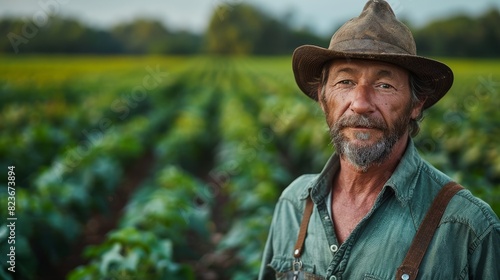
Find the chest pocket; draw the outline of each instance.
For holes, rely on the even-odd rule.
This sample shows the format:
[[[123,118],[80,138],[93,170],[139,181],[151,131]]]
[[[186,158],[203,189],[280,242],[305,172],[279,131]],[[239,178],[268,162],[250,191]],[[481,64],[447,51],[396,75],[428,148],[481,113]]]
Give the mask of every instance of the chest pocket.
[[[298,280],[325,280],[325,278],[321,276],[312,274],[312,273],[301,271],[300,272],[298,276]],[[284,280],[293,279],[294,275],[293,271],[287,271],[289,272],[280,273],[276,273],[276,279],[279,280]]]
[[[293,279],[294,273],[292,270],[292,265],[293,259],[289,258],[276,258],[275,256],[269,265],[275,272],[276,279],[281,280],[289,279]],[[304,263],[299,273],[298,278],[300,280],[325,280],[325,278],[321,276],[314,274],[315,270],[314,266],[307,263]]]

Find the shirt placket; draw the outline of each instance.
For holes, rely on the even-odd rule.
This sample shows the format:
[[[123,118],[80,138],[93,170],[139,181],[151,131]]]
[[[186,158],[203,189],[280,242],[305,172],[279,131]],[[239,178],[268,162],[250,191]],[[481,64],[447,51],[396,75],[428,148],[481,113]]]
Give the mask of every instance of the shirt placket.
[[[370,211],[360,222],[344,243],[340,245],[336,236],[334,225],[327,208],[326,199],[317,204],[318,212],[322,218],[321,220],[328,242],[329,249],[333,257],[327,270],[326,279],[333,280],[338,280],[342,279],[342,275],[346,269],[347,261],[350,255],[351,249],[355,242],[357,233],[368,223],[369,219],[379,206],[385,201],[388,196],[385,187],[379,195],[373,207]]]
[[[318,204],[317,207],[318,212],[321,218],[321,221],[327,238],[328,244],[324,245],[329,247],[328,248],[332,255],[332,260],[327,270],[328,279],[338,279],[334,274],[341,273],[340,268],[343,252],[346,249],[342,249],[338,242],[334,229],[333,223],[329,214],[325,200],[324,200]]]

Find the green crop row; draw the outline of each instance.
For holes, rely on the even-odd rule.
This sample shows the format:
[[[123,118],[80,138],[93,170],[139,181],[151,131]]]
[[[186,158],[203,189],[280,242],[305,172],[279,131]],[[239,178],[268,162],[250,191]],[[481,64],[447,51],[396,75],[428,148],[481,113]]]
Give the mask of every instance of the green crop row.
[[[140,68],[131,68],[121,72],[124,77],[117,77],[115,72],[103,77],[99,76],[101,68],[86,68],[90,64],[74,66],[69,59],[56,59],[54,64],[46,63],[50,60],[29,60],[6,58],[4,71],[0,79],[0,111],[2,118],[0,134],[0,163],[1,167],[15,166],[16,185],[15,196],[15,215],[17,219],[16,236],[17,276],[26,279],[44,278],[53,275],[54,271],[82,238],[92,216],[99,215],[110,216],[112,198],[123,183],[123,178],[132,161],[139,159],[149,150],[151,135],[160,123],[144,116],[144,112],[149,110],[152,95],[163,87],[158,80],[164,76],[154,77],[155,66],[140,63],[136,63]],[[3,229],[0,233],[0,250],[5,253],[10,246],[5,241],[9,233]],[[7,206],[7,193],[1,192],[0,203]],[[1,253],[2,267],[6,266],[6,254]],[[105,63],[99,65],[107,70],[117,70]],[[2,221],[6,221],[7,212],[1,210]],[[10,278],[2,268],[0,276]],[[159,85],[153,88],[153,81]],[[146,85],[144,77],[149,77]]]

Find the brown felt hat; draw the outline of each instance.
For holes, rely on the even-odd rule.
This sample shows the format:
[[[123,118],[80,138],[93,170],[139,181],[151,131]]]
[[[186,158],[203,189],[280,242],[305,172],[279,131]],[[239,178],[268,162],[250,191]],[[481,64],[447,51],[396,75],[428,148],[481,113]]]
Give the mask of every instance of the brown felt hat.
[[[434,90],[433,94],[428,97],[424,104],[423,109],[430,107],[446,94],[453,82],[453,72],[449,67],[440,62],[416,55],[416,45],[411,32],[404,24],[397,20],[393,11],[387,2],[380,0],[369,0],[359,16],[348,21],[332,36],[328,49],[310,45],[299,46],[293,53],[292,63],[295,79],[300,89],[312,99],[317,100],[317,83],[320,78],[323,66],[326,62],[336,59],[362,59],[386,62],[405,68],[422,80],[430,84]]]

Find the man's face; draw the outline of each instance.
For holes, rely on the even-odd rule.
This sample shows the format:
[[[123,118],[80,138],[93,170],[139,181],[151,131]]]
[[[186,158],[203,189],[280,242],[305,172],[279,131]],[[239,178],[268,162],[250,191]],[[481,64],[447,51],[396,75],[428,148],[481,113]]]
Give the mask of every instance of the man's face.
[[[423,103],[412,104],[411,92],[408,73],[405,69],[386,63],[364,60],[339,60],[333,62],[329,69],[328,79],[324,88],[320,87],[318,93],[320,104],[325,114],[333,141],[338,153],[346,158],[359,169],[365,171],[374,164],[380,164],[389,156],[395,144],[402,138],[405,142],[408,135],[408,127],[410,119],[417,117],[421,109]]]

